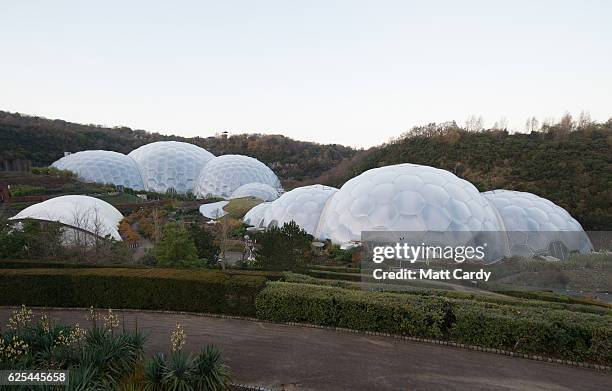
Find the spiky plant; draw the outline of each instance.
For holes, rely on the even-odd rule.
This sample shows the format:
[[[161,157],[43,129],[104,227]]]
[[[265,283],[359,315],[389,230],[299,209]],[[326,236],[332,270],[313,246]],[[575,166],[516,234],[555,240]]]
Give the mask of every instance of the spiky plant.
[[[228,366],[223,363],[220,349],[213,345],[208,345],[194,360],[194,369],[195,389],[199,391],[219,391],[228,389],[231,376],[231,373]]]
[[[163,380],[164,390],[171,391],[193,391],[194,362],[192,356],[181,351],[178,351],[171,354],[165,365],[163,373]]]
[[[164,387],[163,385],[165,365],[165,359],[163,354],[159,353],[153,357],[145,363],[144,372],[144,391],[163,391]]]

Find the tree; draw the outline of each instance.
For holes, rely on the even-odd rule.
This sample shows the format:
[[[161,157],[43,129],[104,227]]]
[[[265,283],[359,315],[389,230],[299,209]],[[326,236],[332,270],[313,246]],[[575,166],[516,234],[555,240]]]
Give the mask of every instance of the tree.
[[[535,132],[537,132],[539,129],[539,122],[535,116],[532,117],[527,119],[526,121],[525,128],[528,133]]]
[[[201,266],[204,264],[199,261],[195,244],[188,231],[174,222],[167,223],[163,230],[163,234],[161,240],[156,244],[155,253],[158,264],[162,266],[179,267]]]
[[[465,129],[469,132],[479,132],[483,130],[484,128],[484,120],[482,116],[470,115],[466,121],[465,125]]]
[[[220,248],[214,242],[214,235],[200,225],[194,224],[189,227],[189,233],[194,243],[197,252],[197,256],[201,259],[205,259],[212,262],[216,261],[219,255]]]
[[[0,229],[0,258],[52,259],[53,258],[59,258],[63,251],[62,243],[63,231],[62,227],[59,223],[53,222],[45,222],[37,220],[27,219],[15,224],[4,224]]]
[[[265,231],[256,235],[257,246],[255,250],[255,257],[258,264],[263,268],[267,270],[294,270],[299,268],[304,265],[311,255],[310,248],[312,240],[312,236],[308,234],[293,221],[284,224],[282,227],[271,227]]]

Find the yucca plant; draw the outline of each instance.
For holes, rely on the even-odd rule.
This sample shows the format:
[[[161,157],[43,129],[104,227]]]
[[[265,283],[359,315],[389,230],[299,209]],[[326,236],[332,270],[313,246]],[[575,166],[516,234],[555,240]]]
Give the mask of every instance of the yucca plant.
[[[164,390],[171,391],[194,391],[193,382],[194,361],[192,356],[181,351],[171,353],[169,360],[165,364],[163,374],[163,380]]]
[[[144,372],[144,391],[163,391],[163,383],[165,363],[165,359],[163,354],[159,353],[145,363]]]
[[[209,345],[194,359],[194,369],[195,389],[199,391],[219,391],[228,389],[231,373],[228,367],[223,362],[221,356],[221,351],[215,346]]]

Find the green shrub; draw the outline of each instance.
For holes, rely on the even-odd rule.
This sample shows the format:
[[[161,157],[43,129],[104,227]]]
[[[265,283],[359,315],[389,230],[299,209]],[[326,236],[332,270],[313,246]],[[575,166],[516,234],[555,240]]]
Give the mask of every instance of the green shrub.
[[[431,338],[440,338],[445,335],[454,315],[447,299],[437,297],[419,298],[376,292],[367,292],[330,287],[275,282],[269,284],[258,296],[256,302],[257,316],[262,319],[280,322],[297,322],[336,327],[410,335]]]
[[[457,302],[453,304],[456,320],[449,333],[449,339],[457,342],[527,353],[578,361],[591,361],[607,365],[612,364],[612,323],[609,317],[559,310],[547,310],[504,306],[470,302]]]
[[[446,298],[428,295],[370,292],[334,287],[282,282],[270,283],[257,297],[256,308],[258,318],[279,322],[294,322],[381,332],[447,340],[468,344],[579,361],[587,361],[609,365],[612,361],[612,318],[609,311],[602,314],[593,314],[536,306],[500,304],[473,300]]]
[[[262,275],[203,270],[143,269],[121,268],[98,268],[58,269],[0,269],[0,305],[19,305],[73,307],[125,308],[203,312],[245,315],[254,315],[255,311],[254,303],[256,294],[265,287],[266,278]]]

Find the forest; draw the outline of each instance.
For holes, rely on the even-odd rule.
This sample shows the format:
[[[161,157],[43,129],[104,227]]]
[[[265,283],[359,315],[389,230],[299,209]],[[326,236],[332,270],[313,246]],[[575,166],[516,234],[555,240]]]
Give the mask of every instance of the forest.
[[[216,155],[229,154],[243,154],[255,157],[266,163],[279,175],[286,189],[313,183],[320,183],[339,187],[347,180],[371,168],[407,162],[432,166],[448,170],[471,182],[482,191],[502,188],[511,190],[528,191],[549,199],[565,208],[580,221],[586,230],[612,230],[612,120],[601,123],[582,118],[575,120],[567,113],[559,122],[534,126],[533,119],[528,133],[512,133],[500,127],[488,129],[449,122],[415,127],[387,143],[364,150],[358,150],[336,144],[328,145],[299,141],[280,135],[244,134],[210,137],[183,138],[122,127],[108,128],[92,125],[84,125],[0,111],[0,159],[29,159],[36,166],[47,165],[63,155],[64,150],[72,152],[89,149],[104,149],[127,153],[140,146],[154,141],[173,140],[190,142],[207,149]]]

